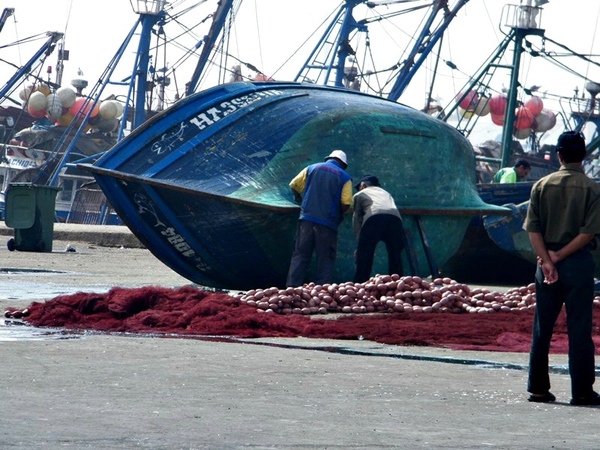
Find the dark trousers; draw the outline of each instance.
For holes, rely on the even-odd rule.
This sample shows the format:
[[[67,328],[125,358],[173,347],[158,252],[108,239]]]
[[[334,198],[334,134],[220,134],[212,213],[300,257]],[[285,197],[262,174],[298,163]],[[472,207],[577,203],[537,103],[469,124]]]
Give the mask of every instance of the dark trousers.
[[[571,392],[573,398],[590,396],[595,379],[594,344],[592,340],[592,322],[594,290],[594,261],[589,249],[583,248],[557,263],[558,281],[549,285],[544,283],[541,268],[538,266],[535,278],[536,290],[536,309],[534,317],[529,366],[528,391],[535,394],[545,394],[550,388],[548,355],[554,326],[564,303],[567,318],[569,371],[571,380]]]
[[[365,281],[370,277],[373,264],[375,250],[377,245],[380,241],[384,243],[386,247],[388,256],[388,273],[402,275],[402,266],[401,253],[405,245],[403,226],[401,218],[387,214],[377,214],[366,220],[360,231],[358,239],[356,255],[356,269],[353,281],[361,283]]]
[[[337,232],[329,227],[304,220],[300,220],[297,227],[294,252],[293,252],[286,282],[287,287],[293,287],[300,286],[304,283],[304,279],[310,263],[313,251],[316,253],[316,272],[313,281],[317,284],[324,284],[333,282],[333,274],[337,248]]]

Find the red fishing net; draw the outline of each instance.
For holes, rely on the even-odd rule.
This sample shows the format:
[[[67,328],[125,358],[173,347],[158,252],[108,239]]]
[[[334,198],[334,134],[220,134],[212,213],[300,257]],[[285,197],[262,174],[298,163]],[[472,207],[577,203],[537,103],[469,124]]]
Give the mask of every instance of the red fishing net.
[[[148,287],[131,289],[115,288],[106,293],[80,293],[57,297],[44,303],[34,302],[24,312],[24,320],[33,326],[111,332],[170,334],[189,336],[222,336],[246,338],[273,337],[300,337],[352,340],[363,339],[384,344],[445,347],[450,349],[520,352],[528,352],[533,314],[529,311],[516,310],[486,314],[419,313],[391,312],[364,314],[329,314],[325,316],[263,312],[245,304],[237,297],[201,290],[190,286],[173,289],[158,287]],[[565,317],[561,315],[556,326],[551,353],[567,353],[567,343]],[[600,325],[600,308],[595,308],[594,329],[596,334]],[[24,311],[12,310],[16,317]],[[600,338],[595,347],[600,350]]]

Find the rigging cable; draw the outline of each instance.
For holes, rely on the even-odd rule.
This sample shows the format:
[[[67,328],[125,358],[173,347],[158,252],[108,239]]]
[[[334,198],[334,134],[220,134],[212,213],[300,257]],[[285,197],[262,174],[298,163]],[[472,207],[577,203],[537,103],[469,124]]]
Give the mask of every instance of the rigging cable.
[[[165,63],[165,71],[163,75],[166,78],[171,75],[176,80],[175,74],[177,70],[190,60],[193,56],[197,56],[197,50],[201,48],[204,42],[204,38],[199,36],[194,30],[203,25],[208,21],[213,19],[214,14],[210,13],[203,19],[194,23],[191,27],[182,22],[179,18],[183,15],[188,13],[193,9],[205,3],[207,0],[201,0],[181,11],[173,12],[174,4],[169,5],[168,12],[165,8],[165,16],[162,21],[164,36],[162,45],[165,47],[170,46],[175,49],[179,49],[183,52],[174,63],[167,68]],[[181,31],[174,35],[170,33],[173,37],[167,38],[167,30],[172,29],[168,24],[173,24],[178,26]],[[188,45],[181,42],[181,37],[189,37],[195,39],[194,44]],[[179,97],[177,83],[175,82],[174,95],[176,101]],[[156,50],[156,48],[151,48],[150,51]],[[179,4],[184,3],[180,1]]]
[[[68,7],[62,39],[62,42],[59,46],[59,51],[57,56],[56,79],[56,83],[60,86],[62,83],[62,78],[64,67],[63,61],[64,59],[64,52],[66,44],[67,31],[70,21],[73,5],[73,0],[71,0]]]
[[[591,55],[582,54],[572,50],[568,47],[553,40],[549,38],[545,39],[560,47],[568,52],[567,56],[576,56],[589,63],[589,65],[594,65],[600,68],[600,63],[596,62],[588,57]],[[578,75],[583,78],[587,78],[583,75],[578,73],[572,69],[555,60],[556,56],[550,56],[550,53],[540,51],[540,53],[544,54],[551,59],[556,62],[570,72]]]
[[[431,79],[428,91],[426,94],[426,98],[425,111],[427,112],[431,106],[434,85],[436,80],[436,76],[439,64],[440,58],[438,54],[442,52],[438,52],[434,65]],[[438,47],[441,49],[444,40],[442,35],[439,41]]]
[[[361,72],[361,78],[368,89],[375,93],[375,95],[382,97],[384,95],[378,75],[384,72],[397,69],[397,64],[391,68],[385,69],[381,71],[373,71],[365,73],[363,65]],[[372,51],[370,43],[370,38],[368,30],[367,35],[365,42],[365,52],[368,51],[372,68],[375,67],[374,57]],[[373,87],[371,81],[371,77],[374,77],[377,87]]]
[[[599,5],[598,12],[596,18],[596,23],[595,23],[593,35],[591,41],[591,46],[589,52],[591,54],[593,54],[593,49],[597,30],[600,17],[600,7]],[[590,65],[588,62],[588,65],[585,78],[588,79]]]
[[[295,55],[299,53],[302,48],[307,45],[310,40],[329,22],[334,15],[336,11],[332,11],[316,28],[304,41],[296,50],[292,52],[288,58],[274,71],[272,76],[275,77],[279,71],[288,65],[290,61]]]
[[[430,4],[432,5],[416,7],[390,14],[384,15],[380,14],[376,21],[384,21],[391,25],[406,36],[410,38],[410,42],[413,46],[416,40],[414,36],[418,36],[418,30],[421,30],[428,17],[431,13],[434,4]],[[416,28],[417,32],[410,34],[406,32],[391,22],[390,19],[399,15],[416,11],[426,7],[428,8],[426,12],[422,17]],[[411,51],[412,47],[410,44],[404,47],[404,50],[397,60],[395,72],[391,72],[388,78],[383,85],[382,91],[387,87],[394,84],[401,70],[407,63],[407,58],[405,55]],[[393,39],[390,33],[389,34],[382,25],[382,28],[394,43],[395,42],[399,48],[401,46]],[[376,22],[374,18],[366,23]],[[431,33],[427,34],[430,38]],[[414,61],[410,61],[411,64]]]
[[[258,6],[256,0],[254,0],[255,10],[254,8],[255,14],[255,22],[257,25],[256,27],[258,44],[259,58],[261,66],[264,67],[264,63],[262,51],[262,46],[260,28],[258,24],[259,24],[258,16]]]

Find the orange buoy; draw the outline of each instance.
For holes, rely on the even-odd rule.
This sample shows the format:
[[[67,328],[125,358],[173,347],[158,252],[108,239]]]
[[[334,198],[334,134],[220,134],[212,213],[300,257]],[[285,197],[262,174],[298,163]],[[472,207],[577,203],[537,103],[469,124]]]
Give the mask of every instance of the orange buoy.
[[[473,111],[479,100],[479,96],[477,92],[470,90],[459,103],[459,107],[464,110],[468,110]],[[456,97],[457,101],[463,97],[464,93],[460,92]]]
[[[505,112],[507,102],[507,98],[502,95],[495,95],[490,98],[489,103],[490,113],[497,116],[501,115],[503,116]]]
[[[523,106],[517,108],[515,115],[515,120],[514,124],[515,128],[519,130],[531,128],[534,116],[531,111],[527,108]]]
[[[491,119],[494,124],[499,126],[503,126],[504,122],[504,115],[502,114],[498,114],[490,113]]]
[[[535,96],[531,96],[525,103],[524,106],[531,111],[534,116],[542,112],[544,106],[543,101],[540,97]]]

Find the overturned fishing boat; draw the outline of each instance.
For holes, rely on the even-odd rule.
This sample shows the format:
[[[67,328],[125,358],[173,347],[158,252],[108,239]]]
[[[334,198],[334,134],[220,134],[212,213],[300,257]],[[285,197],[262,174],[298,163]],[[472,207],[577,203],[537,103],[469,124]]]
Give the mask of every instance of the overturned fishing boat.
[[[405,254],[407,271],[424,276],[433,273],[458,249],[472,215],[509,213],[508,209],[484,203],[477,194],[473,151],[467,140],[452,127],[423,113],[389,100],[344,89],[296,83],[258,82],[240,82],[221,85],[187,97],[142,125],[93,164],[79,164],[79,168],[91,172],[123,221],[154,255],[173,270],[196,283],[220,288],[241,289],[264,286],[283,286],[292,252],[299,209],[287,184],[306,165],[321,161],[333,149],[344,149],[349,159],[348,171],[356,179],[366,173],[377,174],[383,185],[394,197],[403,215],[409,245]],[[335,278],[339,282],[351,279],[354,271],[353,253],[356,244],[348,217],[340,227]],[[378,250],[373,270],[384,274],[387,261],[385,251]]]

